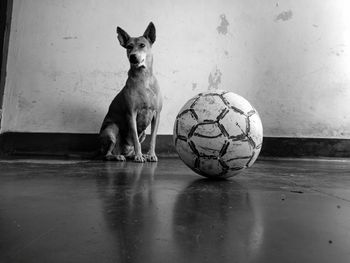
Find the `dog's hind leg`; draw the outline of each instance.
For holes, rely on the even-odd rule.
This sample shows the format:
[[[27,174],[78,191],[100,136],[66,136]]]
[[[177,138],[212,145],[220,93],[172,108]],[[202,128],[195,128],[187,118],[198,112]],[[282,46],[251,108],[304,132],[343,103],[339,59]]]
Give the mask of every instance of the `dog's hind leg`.
[[[105,153],[104,159],[108,161],[116,160],[117,161],[125,161],[125,158],[121,153],[119,127],[115,124],[109,124],[105,129],[101,131],[100,135],[101,147],[103,154]]]
[[[142,143],[143,143],[144,139],[145,141],[146,136],[146,132],[144,131],[143,131],[139,134],[139,142]]]

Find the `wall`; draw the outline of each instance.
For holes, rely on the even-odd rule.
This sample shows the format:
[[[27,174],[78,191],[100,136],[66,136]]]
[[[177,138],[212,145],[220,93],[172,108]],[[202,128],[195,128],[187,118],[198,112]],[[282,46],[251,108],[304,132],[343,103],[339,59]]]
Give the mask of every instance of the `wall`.
[[[209,88],[220,88],[233,91],[245,97],[259,110],[264,126],[265,136],[286,137],[305,137],[350,138],[350,17],[347,12],[350,6],[347,0],[303,1],[215,0],[151,0],[147,1],[127,0],[13,0],[13,13],[9,49],[1,131],[42,132],[96,133],[112,99],[125,83],[128,65],[124,50],[119,46],[115,32],[116,25],[120,26],[133,36],[141,35],[150,21],[154,22],[157,28],[157,40],[154,46],[155,72],[161,85],[165,101],[160,128],[160,134],[171,134],[175,115],[184,102],[194,95]]]

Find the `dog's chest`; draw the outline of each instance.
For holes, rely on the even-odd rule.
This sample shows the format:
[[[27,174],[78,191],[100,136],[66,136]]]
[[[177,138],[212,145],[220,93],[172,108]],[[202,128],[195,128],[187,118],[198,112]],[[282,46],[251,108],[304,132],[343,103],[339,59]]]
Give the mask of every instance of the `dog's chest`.
[[[132,111],[136,113],[137,128],[139,132],[145,130],[147,126],[151,123],[153,117],[159,108],[158,89],[155,78],[149,75],[140,73],[129,77],[126,87],[126,97],[130,102],[130,106],[132,107]]]
[[[145,88],[139,95],[139,101],[136,106],[137,118],[137,126],[139,131],[141,131],[145,130],[148,125],[150,124],[155,113],[157,108],[157,96],[152,88]]]
[[[156,87],[152,84],[155,82],[148,78],[145,79],[142,79],[137,81],[133,87],[134,87],[134,92],[137,93],[132,96],[134,100],[134,105],[137,111],[154,110],[156,109],[157,105],[157,96],[158,96]]]

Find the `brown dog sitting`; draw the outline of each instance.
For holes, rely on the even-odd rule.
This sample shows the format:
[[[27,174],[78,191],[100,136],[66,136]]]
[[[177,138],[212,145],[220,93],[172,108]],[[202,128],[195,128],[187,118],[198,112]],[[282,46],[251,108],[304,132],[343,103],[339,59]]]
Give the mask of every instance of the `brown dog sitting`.
[[[156,38],[156,32],[154,24],[151,22],[142,36],[138,37],[131,37],[121,28],[117,26],[118,39],[122,47],[126,48],[127,52],[127,56],[130,63],[130,68],[128,72],[128,78],[124,87],[116,96],[111,103],[107,114],[102,124],[100,131],[101,150],[102,150],[106,160],[111,160],[124,161],[128,158],[132,158],[137,162],[143,162],[148,161],[155,162],[158,160],[155,152],[156,138],[159,123],[160,113],[162,106],[162,99],[157,81],[153,73],[153,57],[151,52],[152,46]],[[145,130],[151,123],[151,137],[149,150],[147,154],[143,155],[141,151],[141,144],[146,137]]]

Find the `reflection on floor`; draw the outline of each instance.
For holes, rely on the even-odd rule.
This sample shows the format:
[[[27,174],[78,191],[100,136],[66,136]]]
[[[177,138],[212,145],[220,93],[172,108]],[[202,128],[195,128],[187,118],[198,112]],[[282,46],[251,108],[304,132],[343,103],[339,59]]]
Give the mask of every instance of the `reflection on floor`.
[[[349,262],[350,256],[350,160],[288,160],[282,159],[260,160],[242,174],[226,181],[212,181],[196,175],[177,159],[162,159],[157,163],[80,162],[76,161],[19,159],[0,161],[0,262],[153,262],[325,262]]]

